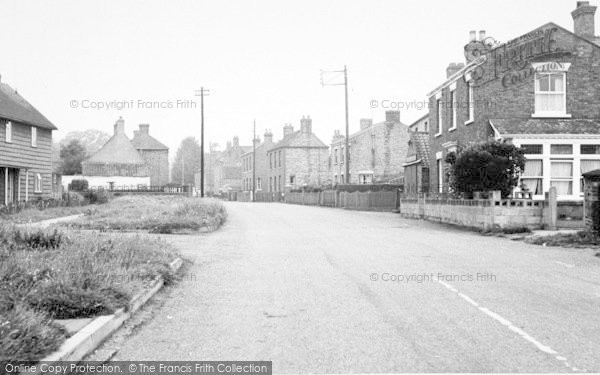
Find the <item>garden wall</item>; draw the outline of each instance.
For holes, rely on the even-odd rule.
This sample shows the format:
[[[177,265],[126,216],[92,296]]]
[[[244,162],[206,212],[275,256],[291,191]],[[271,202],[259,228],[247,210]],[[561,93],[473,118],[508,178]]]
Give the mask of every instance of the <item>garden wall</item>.
[[[545,207],[545,201],[499,199],[452,199],[415,197],[407,198],[401,197],[400,202],[400,211],[403,216],[413,218],[421,218],[434,221],[482,229],[524,227],[531,229],[540,229],[546,224]]]
[[[320,192],[303,192],[287,193],[285,196],[285,203],[294,204],[335,207],[348,209],[361,210],[390,211],[397,209],[398,205],[398,193],[395,191],[374,191],[362,192],[358,191],[352,192],[328,190]]]

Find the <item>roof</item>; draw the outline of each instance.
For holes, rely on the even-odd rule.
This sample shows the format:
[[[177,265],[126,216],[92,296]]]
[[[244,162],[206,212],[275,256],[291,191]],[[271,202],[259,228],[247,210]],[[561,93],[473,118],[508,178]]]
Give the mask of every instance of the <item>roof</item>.
[[[313,133],[308,134],[304,133],[300,130],[294,132],[281,140],[279,142],[275,143],[271,150],[282,148],[324,148],[328,149],[329,147],[324,143]]]
[[[409,155],[406,156],[414,155],[416,156],[416,160],[420,160],[424,166],[429,166],[429,153],[430,149],[429,144],[429,134],[426,132],[410,132],[410,141],[413,146],[412,153],[409,147]]]
[[[108,163],[119,164],[145,164],[138,151],[134,147],[128,137],[123,133],[118,132],[111,137],[102,147],[102,148],[85,161],[85,163],[99,163],[104,164]]]
[[[264,142],[262,142],[256,146],[256,150],[257,152],[266,146],[273,146],[276,144],[272,142],[268,144]],[[243,152],[241,155],[242,157],[253,153],[254,152],[254,148],[251,146],[250,145],[250,150],[248,151]],[[246,147],[248,146],[243,146]],[[268,151],[267,149],[266,151]]]
[[[148,134],[143,132],[136,132],[131,142],[134,147],[139,150],[141,149],[146,150],[168,150],[169,148]]]
[[[25,124],[45,129],[53,130],[57,130],[56,126],[54,125],[35,108],[6,83],[0,82],[0,117]]]
[[[600,119],[557,119],[549,118],[543,119],[521,118],[510,118],[506,119],[489,119],[491,126],[502,136],[512,135],[551,134],[583,134],[596,135],[600,136]]]
[[[429,117],[429,113],[427,113],[421,117],[413,122],[412,124],[408,125],[409,127],[410,128],[416,125],[424,120]]]

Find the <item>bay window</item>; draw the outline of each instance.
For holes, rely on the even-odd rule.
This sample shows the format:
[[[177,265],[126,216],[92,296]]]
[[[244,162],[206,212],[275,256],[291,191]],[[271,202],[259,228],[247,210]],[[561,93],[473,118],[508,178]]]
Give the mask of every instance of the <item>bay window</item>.
[[[521,182],[524,187],[534,195],[543,195],[543,159],[527,159],[525,165],[525,169],[522,175]]]
[[[573,195],[573,160],[562,160],[552,159],[550,163],[551,170],[550,171],[550,186],[556,187],[557,195]]]

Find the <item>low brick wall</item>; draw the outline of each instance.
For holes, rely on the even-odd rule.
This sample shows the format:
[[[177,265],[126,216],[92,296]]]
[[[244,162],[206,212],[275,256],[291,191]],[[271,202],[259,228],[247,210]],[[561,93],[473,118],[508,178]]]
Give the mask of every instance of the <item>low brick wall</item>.
[[[410,198],[400,198],[400,211],[403,216],[413,218],[420,218],[435,221],[482,229],[525,227],[532,229],[540,229],[545,225],[544,206],[544,201],[520,200],[474,200],[452,199]]]

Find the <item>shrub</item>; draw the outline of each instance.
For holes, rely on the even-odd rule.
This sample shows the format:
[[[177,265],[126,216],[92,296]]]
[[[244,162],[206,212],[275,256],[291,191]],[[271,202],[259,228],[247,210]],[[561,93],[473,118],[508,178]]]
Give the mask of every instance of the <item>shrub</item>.
[[[109,200],[109,193],[107,190],[101,189],[99,190],[89,190],[84,193],[84,198],[88,200],[90,204],[104,204],[108,202]]]
[[[503,197],[509,196],[518,182],[519,176],[523,171],[525,166],[525,158],[522,150],[509,143],[494,141],[471,146],[457,154],[452,152],[447,155],[445,160],[449,165],[448,178],[450,187],[453,192],[470,194],[476,191],[483,191],[500,190]]]
[[[84,179],[75,179],[71,181],[71,182],[68,186],[69,190],[74,191],[80,191],[78,192],[86,191],[88,188],[88,181]]]

